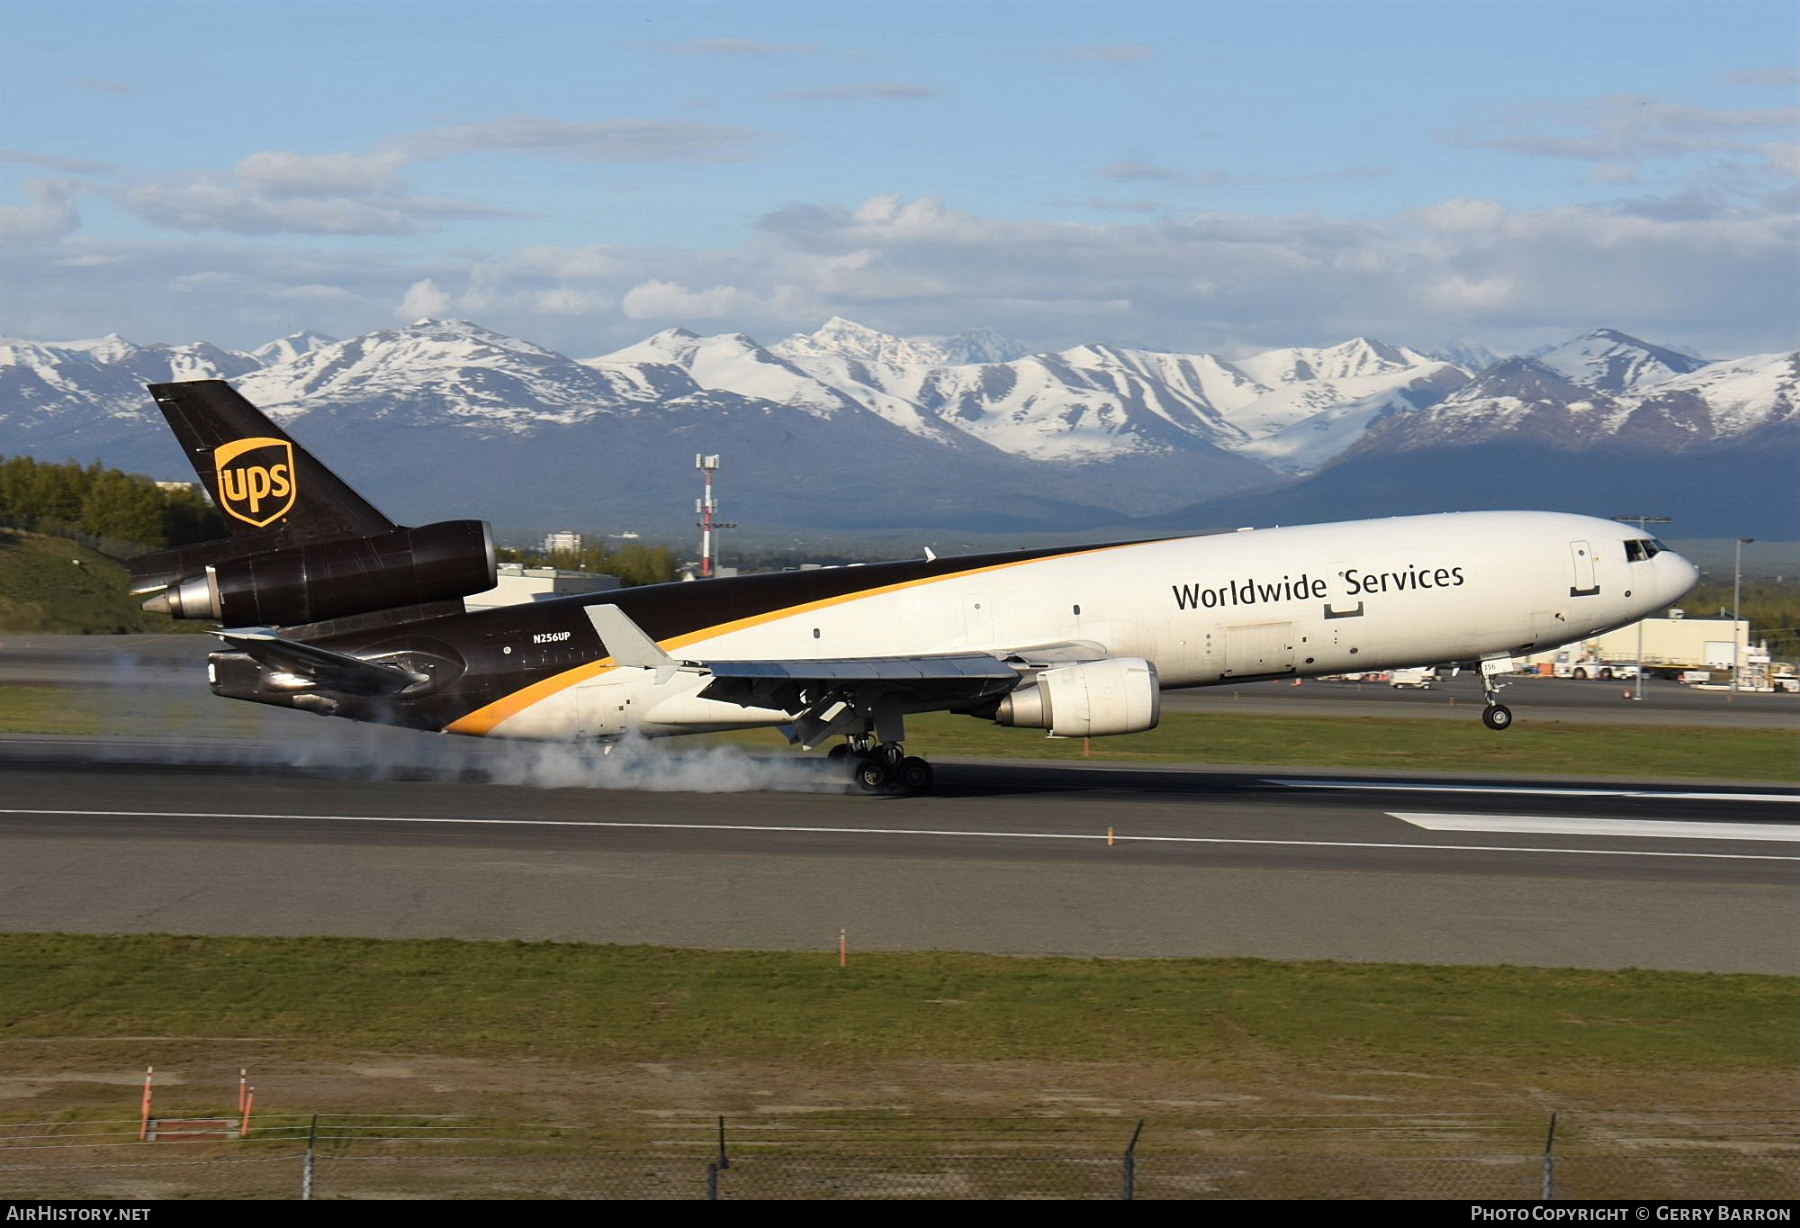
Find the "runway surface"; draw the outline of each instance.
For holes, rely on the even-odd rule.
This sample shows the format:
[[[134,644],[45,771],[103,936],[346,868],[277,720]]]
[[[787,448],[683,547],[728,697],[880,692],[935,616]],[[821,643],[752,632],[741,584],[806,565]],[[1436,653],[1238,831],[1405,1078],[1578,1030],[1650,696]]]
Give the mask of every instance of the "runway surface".
[[[1026,763],[940,765],[940,793],[914,799],[855,796],[818,777],[782,778],[811,792],[714,792],[535,788],[442,779],[349,782],[329,772],[260,765],[149,764],[131,747],[9,742],[0,751],[0,929],[549,939],[833,951],[842,927],[854,949],[947,949],[1110,956],[1252,956],[1800,973],[1800,798],[1791,790],[1605,786],[1104,768]]]

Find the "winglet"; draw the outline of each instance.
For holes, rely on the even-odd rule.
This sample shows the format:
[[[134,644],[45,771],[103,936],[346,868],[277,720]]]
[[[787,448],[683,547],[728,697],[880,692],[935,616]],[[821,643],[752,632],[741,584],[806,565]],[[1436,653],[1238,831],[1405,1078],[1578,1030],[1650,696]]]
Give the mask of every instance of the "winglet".
[[[663,681],[680,667],[671,657],[619,607],[609,604],[586,607],[587,616],[616,665],[630,667],[658,669],[658,682]]]

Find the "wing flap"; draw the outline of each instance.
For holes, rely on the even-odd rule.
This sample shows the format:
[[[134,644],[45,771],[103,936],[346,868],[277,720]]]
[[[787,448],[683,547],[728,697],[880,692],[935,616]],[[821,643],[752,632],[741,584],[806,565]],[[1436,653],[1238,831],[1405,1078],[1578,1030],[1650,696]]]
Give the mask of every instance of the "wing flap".
[[[794,713],[815,710],[834,698],[865,708],[880,699],[909,703],[971,704],[1009,692],[1020,679],[1017,669],[985,653],[936,656],[744,661],[708,661],[705,666],[712,678],[701,695],[753,707],[773,707]]]

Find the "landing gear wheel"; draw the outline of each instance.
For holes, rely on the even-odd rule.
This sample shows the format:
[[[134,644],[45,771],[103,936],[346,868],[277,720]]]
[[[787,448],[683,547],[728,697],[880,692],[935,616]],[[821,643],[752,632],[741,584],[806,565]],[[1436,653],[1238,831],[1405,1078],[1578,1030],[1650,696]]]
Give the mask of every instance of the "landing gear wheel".
[[[1503,731],[1509,728],[1513,720],[1512,713],[1507,706],[1500,704],[1492,704],[1485,709],[1482,716],[1483,723],[1491,730],[1498,731]]]
[[[897,782],[905,793],[915,794],[930,791],[934,782],[934,772],[930,764],[922,758],[908,755],[902,759],[898,765],[895,775]]]
[[[890,785],[891,775],[887,766],[877,758],[866,758],[858,761],[852,772],[852,778],[855,784],[866,793],[877,793],[884,791]]]
[[[828,761],[835,764],[840,763],[852,753],[848,744],[840,743],[829,750],[826,757]]]

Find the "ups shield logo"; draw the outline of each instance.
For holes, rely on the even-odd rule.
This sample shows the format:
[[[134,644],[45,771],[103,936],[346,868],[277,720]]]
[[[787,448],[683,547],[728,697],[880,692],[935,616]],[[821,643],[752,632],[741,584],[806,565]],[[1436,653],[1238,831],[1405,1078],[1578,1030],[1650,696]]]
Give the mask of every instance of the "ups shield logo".
[[[258,528],[266,527],[289,512],[296,500],[292,444],[285,440],[263,437],[234,440],[215,449],[213,455],[220,506],[230,516]]]

